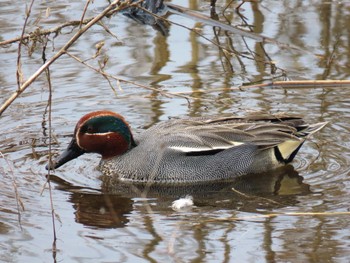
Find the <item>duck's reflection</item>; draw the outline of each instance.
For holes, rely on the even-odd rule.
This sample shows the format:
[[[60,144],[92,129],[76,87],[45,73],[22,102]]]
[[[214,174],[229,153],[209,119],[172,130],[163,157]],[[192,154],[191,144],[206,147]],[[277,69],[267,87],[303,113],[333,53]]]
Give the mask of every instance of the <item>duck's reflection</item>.
[[[70,199],[76,212],[75,213],[76,221],[87,226],[103,228],[114,228],[123,227],[129,222],[128,218],[130,213],[139,206],[134,206],[135,202],[139,202],[139,197],[143,197],[143,200],[155,202],[157,204],[151,208],[160,213],[164,211],[169,213],[171,202],[186,195],[192,195],[195,206],[200,207],[208,206],[215,207],[219,209],[225,208],[250,212],[255,212],[259,209],[268,209],[297,204],[297,195],[304,195],[310,192],[309,185],[303,183],[303,178],[296,172],[292,166],[285,167],[268,173],[244,176],[229,182],[221,182],[175,186],[167,185],[151,185],[147,186],[143,185],[127,184],[106,177],[102,177],[102,191],[98,193],[87,193],[82,189],[72,186],[63,185],[61,180],[54,180],[61,185],[60,189],[71,191]]]
[[[195,198],[203,200],[216,200],[226,198],[239,199],[239,195],[244,196],[262,196],[274,198],[277,196],[305,194],[309,192],[309,185],[303,183],[303,177],[299,176],[298,172],[290,165],[265,173],[248,175],[237,178],[231,181],[223,181],[207,183],[185,184],[175,186],[170,184],[160,185],[155,184],[151,185],[121,183],[120,181],[110,177],[101,177],[102,181],[102,191],[105,193],[123,194],[123,196],[133,197],[138,196],[153,198],[157,198],[160,200],[173,200],[182,196],[191,195]]]
[[[125,226],[126,223],[128,223],[128,215],[132,210],[132,206],[133,202],[132,199],[118,195],[104,194],[78,193],[72,193],[70,199],[73,204],[75,210],[75,216],[76,222],[92,227],[105,228],[116,228]]]

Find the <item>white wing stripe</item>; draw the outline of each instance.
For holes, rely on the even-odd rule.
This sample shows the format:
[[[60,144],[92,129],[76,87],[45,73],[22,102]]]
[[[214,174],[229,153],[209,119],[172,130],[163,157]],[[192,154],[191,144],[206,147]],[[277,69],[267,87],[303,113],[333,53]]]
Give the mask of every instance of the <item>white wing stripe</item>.
[[[197,147],[178,146],[170,146],[167,148],[172,149],[178,151],[187,153],[190,152],[197,152],[213,150],[221,149],[225,149],[232,148],[232,147],[244,144],[245,143],[239,142],[231,142],[231,144],[229,145],[223,145],[210,147],[208,146],[203,146],[201,145]]]

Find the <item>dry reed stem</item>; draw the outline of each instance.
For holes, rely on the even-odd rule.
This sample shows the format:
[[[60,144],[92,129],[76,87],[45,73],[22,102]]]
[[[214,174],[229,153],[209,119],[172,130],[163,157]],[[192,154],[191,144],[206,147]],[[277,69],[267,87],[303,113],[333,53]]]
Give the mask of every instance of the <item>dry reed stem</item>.
[[[52,255],[55,262],[56,261],[57,251],[56,240],[57,242],[56,228],[55,217],[56,215],[54,207],[53,197],[53,193],[50,178],[50,170],[48,170],[47,177],[47,182],[49,191],[50,203],[51,211],[51,215],[53,231]],[[52,154],[51,153],[52,134],[51,119],[51,115],[52,109],[51,111],[52,101],[52,87],[49,67],[48,66],[45,70],[47,80],[48,84],[48,90],[49,92],[47,104],[48,110],[48,117],[49,129],[48,133],[49,137],[49,163],[51,163]],[[48,42],[48,38],[46,38],[46,40],[44,44],[42,54],[43,64],[45,64],[46,60],[46,54],[45,56],[46,47]]]

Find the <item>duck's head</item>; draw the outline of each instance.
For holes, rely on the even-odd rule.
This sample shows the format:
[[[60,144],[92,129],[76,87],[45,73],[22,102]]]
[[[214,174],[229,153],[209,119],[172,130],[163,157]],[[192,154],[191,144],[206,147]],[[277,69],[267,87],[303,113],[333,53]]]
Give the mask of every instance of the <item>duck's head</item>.
[[[73,138],[67,148],[54,163],[45,167],[48,169],[56,169],[69,161],[76,158],[85,153],[97,153],[102,155],[102,159],[106,159],[123,154],[124,153],[135,145],[129,126],[122,116],[116,113],[109,111],[96,111],[87,114],[80,119],[76,125]]]

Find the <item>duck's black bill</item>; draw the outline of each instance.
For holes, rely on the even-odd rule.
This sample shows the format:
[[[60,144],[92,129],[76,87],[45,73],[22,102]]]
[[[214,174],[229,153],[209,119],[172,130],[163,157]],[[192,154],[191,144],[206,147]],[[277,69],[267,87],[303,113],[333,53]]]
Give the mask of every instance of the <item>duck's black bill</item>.
[[[59,168],[59,167],[73,159],[74,159],[85,153],[85,151],[78,146],[75,139],[72,139],[72,140],[66,150],[60,155],[58,159],[54,161],[50,164],[46,165],[46,169],[48,170],[50,169],[51,170]]]

